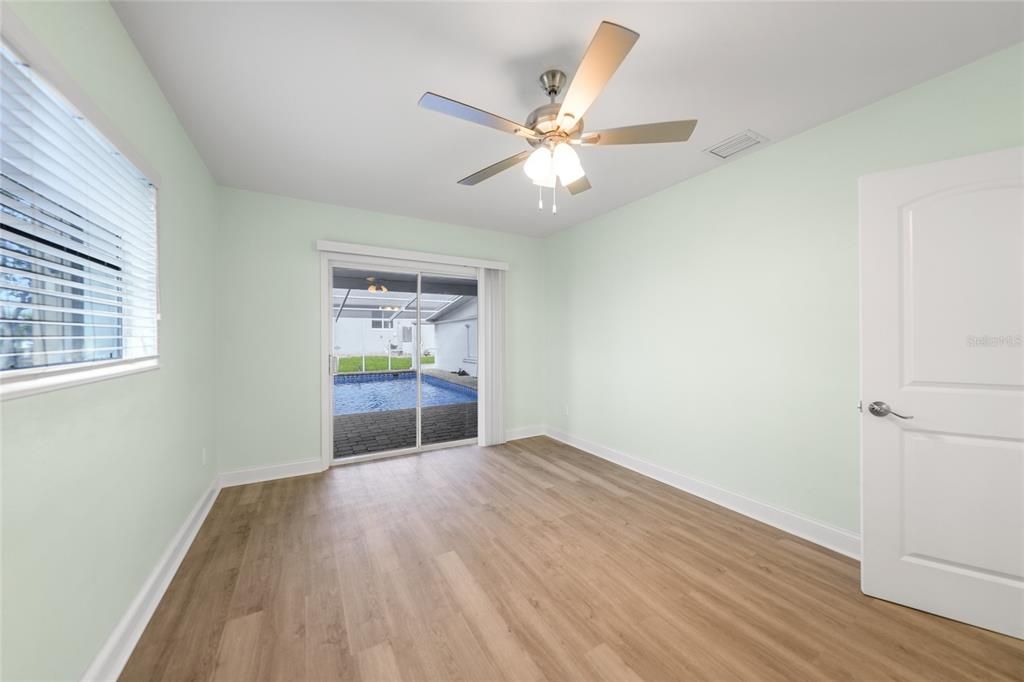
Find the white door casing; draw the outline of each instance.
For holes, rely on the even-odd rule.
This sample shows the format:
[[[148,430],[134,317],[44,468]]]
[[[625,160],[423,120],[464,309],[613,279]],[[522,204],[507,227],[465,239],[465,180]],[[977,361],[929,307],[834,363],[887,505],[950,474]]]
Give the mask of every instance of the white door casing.
[[[862,557],[862,590],[867,594],[1024,639],[1024,289],[1024,148],[1011,149],[866,176],[860,182]],[[873,400],[887,403],[893,412],[912,417],[874,416],[868,409]]]

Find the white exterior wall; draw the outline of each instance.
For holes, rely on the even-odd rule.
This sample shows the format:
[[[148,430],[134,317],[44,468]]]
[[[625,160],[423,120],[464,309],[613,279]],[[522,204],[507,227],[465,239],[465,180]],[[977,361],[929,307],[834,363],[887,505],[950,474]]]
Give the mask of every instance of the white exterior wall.
[[[473,376],[477,376],[478,340],[477,318],[478,312],[477,301],[474,299],[453,313],[452,320],[440,322],[434,325],[434,332],[436,340],[436,355],[435,368],[451,371],[456,371],[461,368]]]
[[[341,318],[334,321],[333,351],[335,355],[344,356],[375,355],[387,355],[389,342],[399,344],[404,355],[413,355],[413,342],[401,343],[402,335],[401,327],[415,328],[411,320],[396,320],[394,329],[371,329],[371,320],[358,318]],[[423,349],[432,351],[436,344],[433,325],[423,325]],[[415,331],[410,337],[415,341]]]
[[[478,337],[477,318],[477,303],[475,299],[451,314],[453,319],[433,324],[424,324],[422,330],[422,349],[436,357],[434,368],[450,371],[464,370],[473,376],[477,376]],[[414,342],[402,343],[402,327],[414,329],[413,320],[396,320],[394,329],[372,329],[371,319],[355,318],[341,318],[334,321],[333,352],[336,356],[387,355],[389,343],[398,344],[403,355],[409,356],[414,355]],[[415,339],[414,330],[410,338]]]

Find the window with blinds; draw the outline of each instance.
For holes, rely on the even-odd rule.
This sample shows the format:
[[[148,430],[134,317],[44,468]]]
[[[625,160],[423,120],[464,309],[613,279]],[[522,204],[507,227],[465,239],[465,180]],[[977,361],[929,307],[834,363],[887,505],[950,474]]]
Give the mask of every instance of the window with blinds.
[[[158,317],[157,270],[156,190],[152,183],[47,83],[43,82],[7,45],[3,45],[0,79],[0,343],[0,378],[89,364],[121,362],[156,357]]]

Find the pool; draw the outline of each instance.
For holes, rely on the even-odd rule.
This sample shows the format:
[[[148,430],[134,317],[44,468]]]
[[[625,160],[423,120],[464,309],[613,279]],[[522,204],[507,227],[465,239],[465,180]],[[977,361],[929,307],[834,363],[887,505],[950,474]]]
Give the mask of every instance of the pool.
[[[416,408],[416,391],[415,372],[388,372],[368,374],[343,374],[334,376],[333,397],[333,415],[340,415]],[[429,406],[477,402],[477,390],[424,374],[422,385],[422,406]]]

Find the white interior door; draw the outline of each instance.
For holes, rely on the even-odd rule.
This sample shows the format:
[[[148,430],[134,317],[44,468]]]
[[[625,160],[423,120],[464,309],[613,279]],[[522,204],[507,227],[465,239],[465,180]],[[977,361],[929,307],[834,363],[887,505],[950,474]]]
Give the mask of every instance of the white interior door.
[[[1017,637],[1024,637],[1024,283],[1024,150],[1017,148],[863,177],[860,186],[861,287],[862,511],[862,590],[867,594]]]

